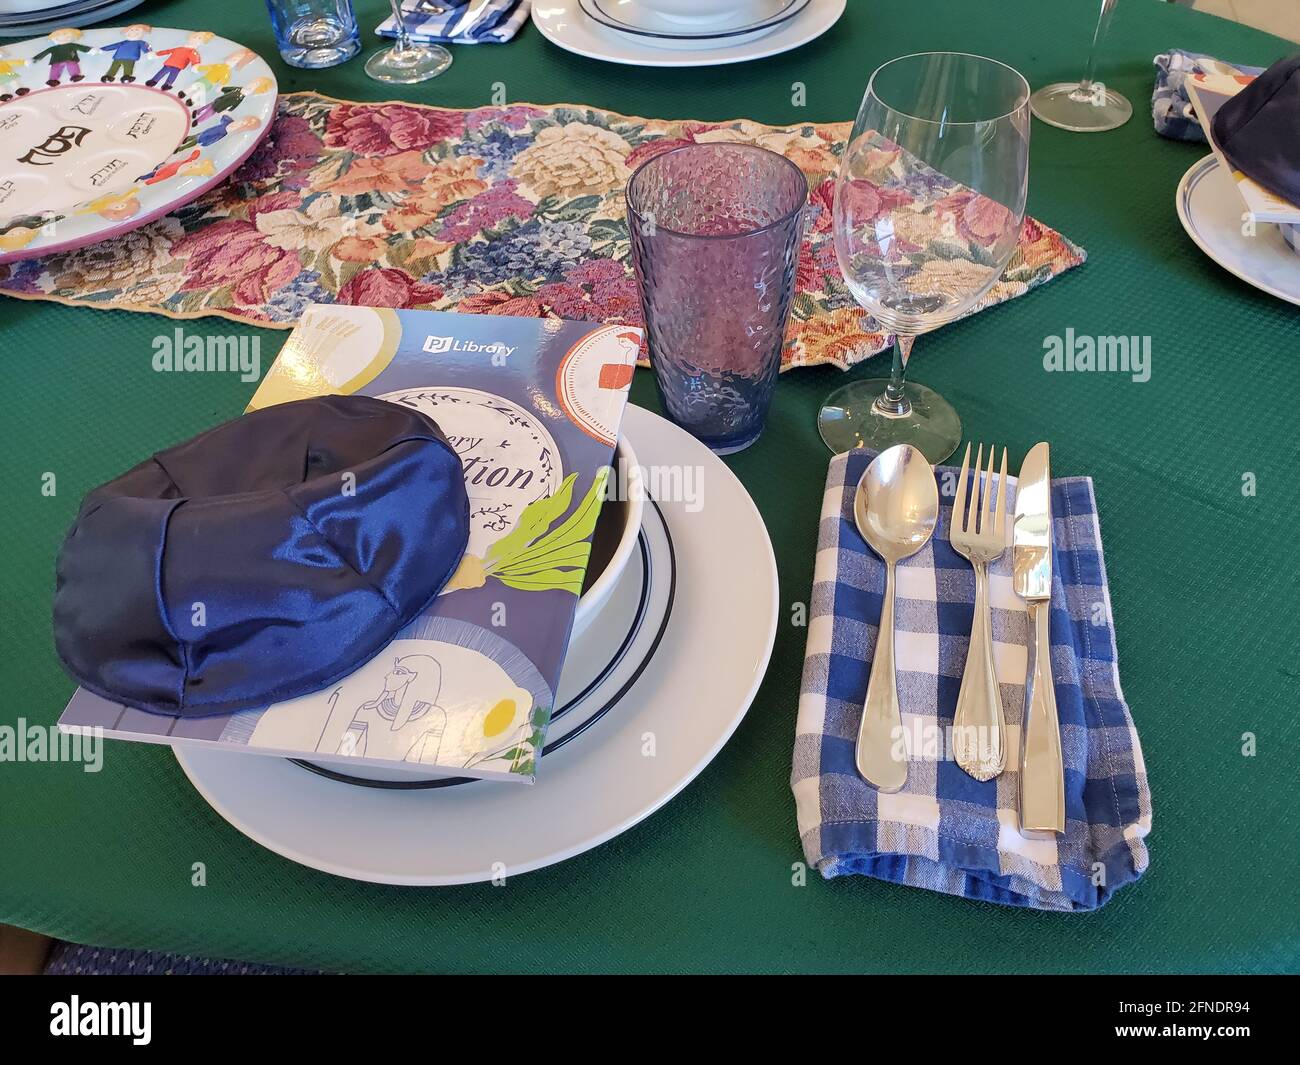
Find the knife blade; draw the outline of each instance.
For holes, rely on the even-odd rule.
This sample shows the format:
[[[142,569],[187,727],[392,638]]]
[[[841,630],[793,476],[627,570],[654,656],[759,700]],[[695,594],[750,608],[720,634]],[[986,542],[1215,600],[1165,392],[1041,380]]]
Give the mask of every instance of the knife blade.
[[[1050,451],[1047,442],[1040,442],[1031,449],[1023,462],[1018,480],[1013,535],[1013,581],[1016,593],[1026,600],[1050,599],[1052,572],[1050,484]]]
[[[1052,838],[1065,830],[1064,780],[1058,716],[1051,669],[1049,620],[1052,579],[1052,529],[1049,443],[1040,442],[1031,449],[1022,465],[1018,481],[1013,534],[1013,583],[1016,593],[1026,601],[1029,633],[1019,781],[1020,832],[1030,838]]]

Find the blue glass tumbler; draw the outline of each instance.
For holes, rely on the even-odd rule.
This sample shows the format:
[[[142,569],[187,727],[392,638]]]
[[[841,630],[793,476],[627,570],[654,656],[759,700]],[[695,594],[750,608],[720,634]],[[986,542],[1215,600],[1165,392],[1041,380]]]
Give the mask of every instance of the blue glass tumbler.
[[[717,142],[682,146],[649,159],[634,172],[625,191],[634,265],[640,286],[651,363],[664,407],[670,418],[719,454],[733,453],[753,444],[763,429],[777,379],[801,243],[808,182],[797,166],[782,156],[754,145]]]
[[[351,0],[265,0],[280,54],[286,63],[299,68],[314,69],[336,66],[356,55],[361,49],[360,35]]]

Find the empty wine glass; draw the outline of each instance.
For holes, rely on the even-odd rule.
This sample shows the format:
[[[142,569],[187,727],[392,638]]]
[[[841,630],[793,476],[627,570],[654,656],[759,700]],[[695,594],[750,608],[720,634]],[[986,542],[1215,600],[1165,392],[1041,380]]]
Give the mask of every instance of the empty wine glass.
[[[1034,92],[1030,99],[1030,106],[1034,115],[1048,124],[1074,132],[1093,132],[1110,130],[1122,125],[1131,117],[1132,107],[1125,97],[1094,79],[1098,48],[1107,31],[1117,0],[1100,0],[1100,12],[1082,81],[1050,84]]]
[[[890,378],[854,381],[832,393],[818,415],[822,439],[835,453],[860,445],[880,450],[903,442],[917,447],[933,464],[951,455],[961,438],[961,421],[949,403],[929,388],[904,380],[914,338],[970,312],[1001,275],[1016,248],[1024,216],[1028,180],[1029,90],[1024,78],[1010,66],[973,54],[934,52],[905,56],[882,65],[871,77],[841,161],[834,197],[833,227],[837,257],[850,294],[895,340]]]
[[[373,54],[365,63],[367,76],[384,82],[408,84],[428,80],[442,73],[452,64],[452,57],[448,49],[436,44],[418,44],[411,39],[401,7],[401,0],[389,0],[398,34],[395,44]]]

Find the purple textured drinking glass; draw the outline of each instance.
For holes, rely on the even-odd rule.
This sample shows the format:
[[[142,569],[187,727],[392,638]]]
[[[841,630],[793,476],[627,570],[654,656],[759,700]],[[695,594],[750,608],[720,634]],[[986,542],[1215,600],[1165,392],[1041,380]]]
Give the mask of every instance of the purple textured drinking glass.
[[[667,414],[718,454],[732,453],[751,445],[762,431],[777,378],[802,235],[803,207],[807,198],[807,181],[797,166],[779,154],[755,146],[722,142],[686,145],[649,159],[634,172],[627,186],[626,197],[634,267],[640,285],[652,367]]]

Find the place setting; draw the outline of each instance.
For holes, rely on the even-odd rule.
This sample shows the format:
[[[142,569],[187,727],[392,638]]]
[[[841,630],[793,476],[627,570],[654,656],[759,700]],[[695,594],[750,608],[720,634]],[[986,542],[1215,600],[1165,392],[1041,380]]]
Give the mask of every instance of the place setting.
[[[209,10],[195,0],[0,0],[0,304],[10,359],[6,715],[0,715],[0,972],[396,972],[1025,973],[1082,973],[1106,975],[1079,1013],[1086,1037],[1239,1035],[1267,1021],[1255,990],[1205,985],[1206,1017],[1151,974],[1287,969],[1299,943],[1281,901],[1289,853],[1252,845],[1251,824],[1286,822],[1289,606],[1270,586],[1286,562],[1291,500],[1275,443],[1300,390],[1289,370],[1300,294],[1300,43],[1201,10],[1222,0],[1014,0],[978,14],[956,0],[270,0]],[[53,986],[22,1022],[56,1037],[165,1044],[212,1012],[155,994]],[[1197,400],[1216,394],[1215,350],[1250,349],[1266,403],[1208,446]],[[1215,876],[1186,826],[1223,822]],[[1225,587],[1251,609],[1224,611]]]
[[[241,415],[158,451],[87,493],[58,556],[53,611],[56,653],[78,687],[58,723],[66,733],[169,746],[196,792],[236,829],[289,861],[371,883],[440,886],[514,876],[568,859],[623,832],[669,801],[709,764],[742,721],[766,674],[780,617],[776,561],[763,518],[724,458],[758,448],[782,371],[826,363],[846,368],[893,347],[890,378],[852,381],[827,398],[816,425],[832,454],[822,512],[792,779],[804,852],[824,877],[861,873],[1015,905],[1086,911],[1143,871],[1150,810],[1135,731],[1118,689],[1112,632],[1078,627],[1085,597],[1108,599],[1091,481],[1052,478],[1046,441],[1009,474],[1007,449],[966,448],[960,470],[941,466],[965,436],[957,410],[906,372],[918,336],[1018,297],[1084,263],[1086,251],[1028,214],[1030,89],[1018,71],[993,59],[940,51],[898,57],[871,74],[855,122],[785,127],[640,118],[567,105],[506,104],[461,111],[406,103],[349,103],[309,92],[281,95],[264,59],[213,31],[134,26],[60,30],[12,47],[0,119],[29,148],[5,183],[1,290],[14,296],[186,317],[217,314],[289,332]],[[663,63],[738,61],[826,30],[844,6],[811,0],[739,6],[581,0],[581,26],[629,51],[602,58]],[[458,43],[491,49],[515,37],[527,4],[394,5],[364,70],[377,81],[418,84],[444,73]],[[349,62],[362,51],[356,17],[345,0],[273,0],[268,6],[282,59],[309,71]],[[648,361],[664,416],[627,403],[633,376]],[[1126,798],[1101,832],[1098,789],[1121,790]],[[557,8],[533,4],[533,23],[553,37]],[[1087,870],[1100,861],[1109,881],[1094,891]]]
[[[157,456],[89,496],[61,556],[55,612],[60,654],[81,685],[61,720],[65,729],[100,729],[112,739],[169,744],[198,792],[236,828],[285,857],[339,875],[385,883],[438,885],[516,875],[585,851],[649,815],[705,767],[744,715],[770,655],[776,620],[776,572],[764,525],[739,482],[708,449],[658,416],[623,404],[641,333],[622,327],[568,323],[561,332],[535,320],[320,305],[305,314],[243,416]],[[159,692],[151,656],[172,661],[156,623],[144,621],[130,577],[107,611],[86,604],[103,582],[92,560],[109,547],[129,558],[128,533],[113,513],[159,491],[157,472],[186,495],[161,552],[139,562],[167,575],[170,619],[201,603],[215,614],[232,609],[233,584],[260,570],[259,600],[222,625],[181,630],[189,663]],[[287,590],[311,584],[320,536],[350,573],[358,566],[398,610],[380,623],[362,590],[314,589],[311,612],[270,613],[279,579]],[[228,447],[253,452],[278,439],[308,441],[308,455],[329,453],[336,464],[292,475],[271,460],[232,483],[215,467]],[[403,505],[388,455],[421,440],[435,494],[409,518],[379,517]],[[648,468],[694,471],[719,522],[699,520],[690,493],[657,491],[641,479]],[[227,520],[266,526],[211,558],[225,532],[203,519],[205,504],[225,510],[243,499],[250,513]],[[289,514],[274,520],[263,489],[288,492],[311,523],[304,537]],[[744,590],[723,599],[715,559],[723,552],[749,579]],[[374,536],[391,546],[368,564],[348,560]],[[519,359],[494,372],[475,353],[487,350]],[[656,758],[642,750],[650,731],[672,740]],[[714,647],[701,633],[726,627],[727,645]],[[276,662],[264,678],[247,676],[253,661]],[[356,495],[339,494],[334,479],[352,479]],[[744,624],[729,617],[733,602],[744,604]]]

